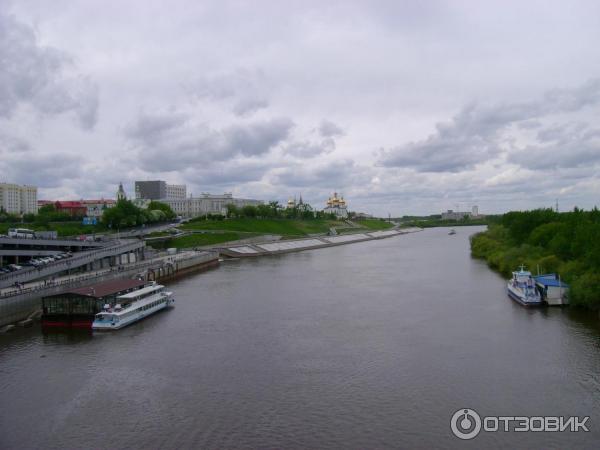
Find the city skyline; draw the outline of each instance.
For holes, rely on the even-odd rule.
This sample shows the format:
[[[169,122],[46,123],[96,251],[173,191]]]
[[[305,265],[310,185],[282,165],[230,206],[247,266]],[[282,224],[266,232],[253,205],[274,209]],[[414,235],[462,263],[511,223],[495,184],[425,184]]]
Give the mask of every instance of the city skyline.
[[[187,193],[230,192],[235,196],[285,202],[289,196],[301,192],[304,200],[320,208],[333,191],[343,192],[351,210],[379,215],[432,214],[478,204],[483,214],[554,206],[558,198],[561,210],[597,206],[600,189],[600,131],[593,122],[600,111],[600,63],[595,46],[600,39],[600,6],[595,2],[504,2],[500,4],[465,2],[385,2],[301,3],[175,2],[168,8],[159,2],[27,2],[4,2],[0,9],[0,57],[9,63],[0,72],[0,179],[4,182],[39,186],[38,199],[111,198],[121,180],[130,190],[135,180],[159,180],[187,186]]]

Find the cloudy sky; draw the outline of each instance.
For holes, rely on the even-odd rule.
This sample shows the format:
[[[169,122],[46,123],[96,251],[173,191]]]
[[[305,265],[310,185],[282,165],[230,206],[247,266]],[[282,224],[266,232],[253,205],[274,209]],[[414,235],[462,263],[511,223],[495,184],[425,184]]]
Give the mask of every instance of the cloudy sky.
[[[557,198],[562,209],[600,205],[600,1],[291,1],[148,1],[0,0],[0,180],[39,186],[38,199],[113,197],[120,180],[131,194],[134,180],[158,179],[187,184],[192,194],[232,192],[238,196],[283,201],[300,194],[314,205],[321,205],[333,190],[344,193],[352,209],[382,215],[426,214],[476,205],[485,213],[554,205]]]

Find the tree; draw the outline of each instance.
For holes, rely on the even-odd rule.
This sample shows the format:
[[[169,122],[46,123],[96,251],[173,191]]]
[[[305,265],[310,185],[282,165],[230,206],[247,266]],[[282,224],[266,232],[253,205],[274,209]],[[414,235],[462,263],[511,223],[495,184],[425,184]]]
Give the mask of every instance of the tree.
[[[137,207],[129,200],[122,199],[117,201],[115,206],[104,211],[102,218],[102,222],[107,226],[111,228],[116,229],[131,227],[138,225],[142,225],[150,221],[149,213]]]
[[[56,212],[56,209],[54,204],[53,203],[49,203],[40,207],[38,210],[38,214],[47,214]]]
[[[231,203],[230,203],[226,205],[227,215],[228,218],[237,217],[240,215],[240,212],[238,208],[235,204]]]
[[[275,213],[272,208],[269,205],[261,204],[256,207],[257,209],[257,215],[260,217],[264,218],[275,217]]]
[[[164,215],[163,220],[170,220],[175,218],[176,214],[169,205],[161,202],[155,201],[151,201],[148,205],[147,209],[150,211],[161,211]]]
[[[243,216],[253,218],[251,217],[255,217],[259,214],[258,213],[257,207],[256,207],[252,205],[247,205],[242,208],[242,212]]]
[[[272,211],[272,217],[280,217],[282,208],[278,201],[270,201],[268,205],[269,207]]]

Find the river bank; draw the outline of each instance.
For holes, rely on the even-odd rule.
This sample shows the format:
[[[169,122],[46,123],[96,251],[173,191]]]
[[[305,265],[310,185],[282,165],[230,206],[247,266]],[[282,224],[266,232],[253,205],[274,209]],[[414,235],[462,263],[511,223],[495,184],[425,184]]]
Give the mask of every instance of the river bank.
[[[498,223],[489,226],[489,230],[474,235],[471,239],[471,255],[487,262],[488,266],[507,277],[523,263],[532,273],[557,273],[570,286],[569,297],[570,305],[592,311],[600,311],[600,213],[597,209],[589,212],[578,210],[566,213],[557,213],[551,210],[538,210],[525,212],[510,212],[501,217]]]
[[[384,239],[421,231],[423,230],[419,228],[406,228],[404,229],[398,229],[381,231],[375,231],[367,233],[358,233],[328,236],[315,236],[308,239],[292,239],[263,243],[233,244],[228,246],[214,248],[224,256],[236,258],[243,258],[288,253],[314,249],[331,247],[373,240]]]

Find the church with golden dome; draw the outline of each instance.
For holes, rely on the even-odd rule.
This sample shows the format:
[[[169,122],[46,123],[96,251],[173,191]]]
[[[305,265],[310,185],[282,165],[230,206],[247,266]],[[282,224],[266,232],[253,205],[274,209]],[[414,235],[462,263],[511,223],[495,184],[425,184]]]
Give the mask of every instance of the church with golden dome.
[[[334,192],[332,197],[329,197],[326,204],[327,205],[323,212],[330,214],[334,214],[340,218],[347,218],[348,215],[346,202],[341,194],[338,198],[338,193]]]

